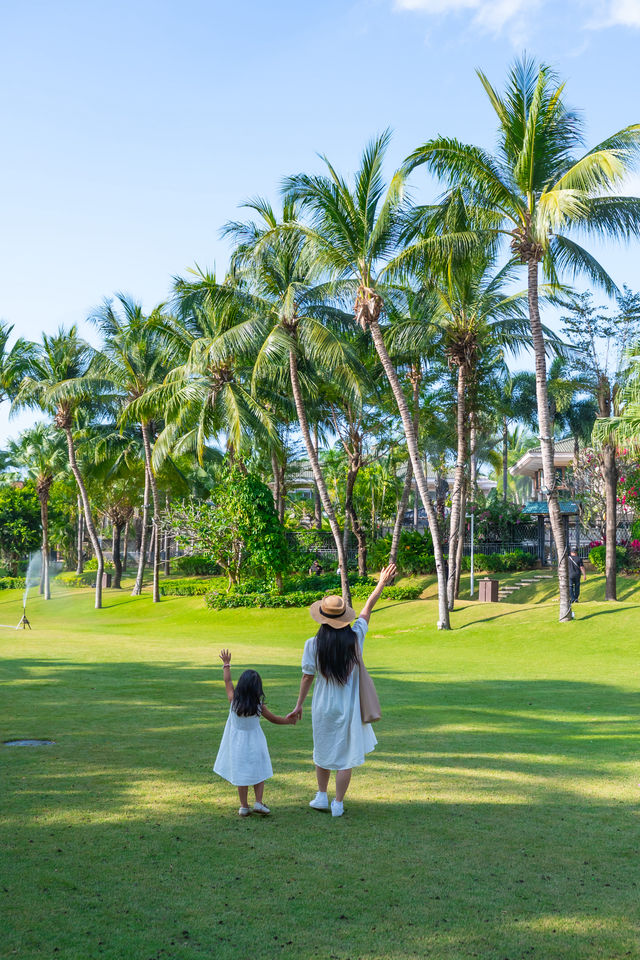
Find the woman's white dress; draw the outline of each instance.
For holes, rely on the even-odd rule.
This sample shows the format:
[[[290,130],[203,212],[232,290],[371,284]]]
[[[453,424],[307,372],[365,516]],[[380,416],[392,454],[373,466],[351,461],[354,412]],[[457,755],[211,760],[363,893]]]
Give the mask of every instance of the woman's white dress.
[[[260,714],[248,717],[238,716],[231,707],[213,769],[219,775],[235,786],[252,786],[273,776],[271,761],[265,736],[260,726]]]
[[[312,721],[314,746],[313,759],[315,764],[326,769],[341,770],[359,766],[364,763],[366,754],[373,750],[377,741],[371,725],[363,723],[361,719],[359,695],[359,673],[357,666],[352,670],[346,683],[342,685],[324,678],[317,669],[316,656],[316,638],[312,637],[305,644],[302,660],[302,673],[315,676],[312,704]],[[361,652],[368,625],[364,619],[359,618],[351,625],[357,635]]]

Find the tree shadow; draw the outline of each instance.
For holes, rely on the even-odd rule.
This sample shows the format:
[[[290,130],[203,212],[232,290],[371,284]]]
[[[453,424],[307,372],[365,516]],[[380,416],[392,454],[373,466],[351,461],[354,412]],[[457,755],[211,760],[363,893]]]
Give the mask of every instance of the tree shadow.
[[[355,776],[341,821],[308,810],[313,787],[310,710],[297,728],[264,725],[276,775],[266,788],[273,817],[240,821],[233,788],[212,775],[211,768],[228,709],[218,671],[180,662],[82,662],[24,657],[1,663],[12,735],[48,735],[58,742],[45,753],[2,747],[5,869],[3,878],[10,921],[4,945],[24,956],[89,957],[198,958],[270,960],[278,956],[411,960],[421,957],[449,960],[476,955],[487,960],[534,956],[555,960],[636,956],[638,804],[620,786],[639,749],[640,694],[611,685],[560,679],[452,681],[419,670],[409,683],[394,670],[372,669],[383,707],[378,746]],[[298,666],[258,662],[271,710],[284,714],[294,703],[300,675]]]

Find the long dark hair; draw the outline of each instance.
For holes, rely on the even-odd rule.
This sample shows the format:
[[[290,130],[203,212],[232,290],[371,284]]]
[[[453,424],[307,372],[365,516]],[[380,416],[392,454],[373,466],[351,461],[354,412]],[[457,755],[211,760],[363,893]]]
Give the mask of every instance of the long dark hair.
[[[321,624],[316,636],[316,657],[318,669],[324,678],[341,685],[345,684],[354,665],[357,661],[357,635],[351,626],[336,628],[327,624]]]
[[[255,716],[261,712],[261,707],[265,699],[260,675],[254,670],[250,669],[244,671],[239,678],[235,688],[232,704],[232,708],[237,715],[245,717]]]

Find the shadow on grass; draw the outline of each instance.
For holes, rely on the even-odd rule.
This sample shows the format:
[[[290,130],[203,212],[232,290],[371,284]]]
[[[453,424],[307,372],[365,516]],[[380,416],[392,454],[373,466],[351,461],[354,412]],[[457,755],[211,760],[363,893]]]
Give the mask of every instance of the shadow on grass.
[[[313,787],[310,710],[297,728],[265,726],[276,775],[266,788],[272,818],[239,820],[234,788],[214,777],[211,768],[228,709],[217,671],[190,663],[84,663],[21,658],[2,662],[6,736],[48,735],[59,742],[45,752],[3,749],[4,887],[10,922],[2,937],[8,955],[84,958],[175,960],[179,957],[270,960],[275,957],[387,960],[453,960],[474,955],[486,960],[535,956],[555,960],[638,957],[637,807],[615,795],[621,767],[638,755],[640,694],[606,684],[564,680],[444,681],[419,672],[410,683],[391,672],[372,669],[384,709],[377,750],[356,774],[341,821],[315,813],[306,806]],[[258,663],[271,709],[285,714],[297,697],[298,667]]]

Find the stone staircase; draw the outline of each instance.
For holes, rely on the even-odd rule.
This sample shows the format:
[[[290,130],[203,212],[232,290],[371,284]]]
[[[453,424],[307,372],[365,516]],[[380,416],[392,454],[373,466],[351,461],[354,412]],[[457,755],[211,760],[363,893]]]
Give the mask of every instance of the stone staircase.
[[[498,602],[499,602],[509,597],[523,587],[544,580],[550,580],[554,578],[552,574],[535,573],[529,575],[514,583],[499,587],[498,596]]]

